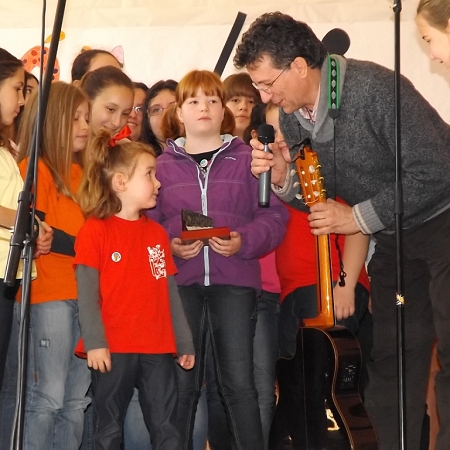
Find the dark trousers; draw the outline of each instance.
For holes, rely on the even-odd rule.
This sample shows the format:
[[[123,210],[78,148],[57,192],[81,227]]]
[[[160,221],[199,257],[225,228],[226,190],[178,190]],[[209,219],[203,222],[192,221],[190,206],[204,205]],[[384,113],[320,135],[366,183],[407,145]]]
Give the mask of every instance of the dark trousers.
[[[429,374],[431,349],[436,334],[438,339],[438,355],[442,367],[436,378],[437,403],[441,424],[436,446],[437,450],[449,449],[450,440],[450,210],[418,227],[404,231],[404,254],[403,263],[405,304],[404,309],[405,334],[406,418],[407,450],[415,450],[419,448]],[[395,236],[379,233],[375,236],[377,242],[375,252],[369,265],[372,285],[372,301],[374,328],[374,345],[372,355],[373,362],[368,365],[369,375],[369,384],[365,394],[365,404],[379,436],[380,450],[395,450],[399,448],[397,365],[396,278]]]
[[[256,296],[255,290],[247,287],[223,286],[193,286],[179,287],[180,294],[193,337],[196,354],[196,364],[192,371],[178,370],[179,395],[178,416],[178,425],[183,445],[183,450],[192,449],[192,434],[197,404],[204,378],[204,367],[206,331],[209,329],[219,391],[225,404],[229,426],[233,437],[233,446],[239,450],[262,450],[262,430],[253,370],[253,339],[255,330]]]
[[[20,280],[17,280],[15,285],[11,287],[5,285],[3,279],[0,279],[0,390],[1,390],[5,367],[12,326],[13,315],[15,295],[16,294],[20,284]]]
[[[177,383],[175,362],[172,354],[121,354],[111,353],[112,367],[111,372],[103,373],[92,370],[92,387],[94,398],[94,450],[120,450],[122,446],[122,428],[127,407],[133,393],[135,383],[139,390],[139,400],[146,424],[150,432],[153,450],[177,450],[181,448],[179,436],[176,425],[177,393]]]

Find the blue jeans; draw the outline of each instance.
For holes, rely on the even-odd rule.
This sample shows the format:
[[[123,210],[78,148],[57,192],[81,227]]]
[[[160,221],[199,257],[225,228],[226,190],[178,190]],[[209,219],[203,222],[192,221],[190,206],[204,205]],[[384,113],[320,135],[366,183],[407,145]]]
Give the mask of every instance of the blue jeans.
[[[90,374],[85,360],[79,358],[74,355],[74,349],[80,337],[78,318],[78,307],[76,299],[33,304],[30,308],[30,327],[28,357],[27,384],[25,410],[24,437],[23,443],[26,450],[46,450],[53,449],[78,450],[81,442],[84,410],[89,402],[86,393],[90,383]],[[21,305],[16,303],[10,344],[9,348],[3,389],[1,394],[0,429],[2,448],[8,448],[8,439],[2,438],[10,434],[7,430],[12,428],[16,389],[17,359],[17,348]]]
[[[224,286],[203,286],[194,285],[179,287],[180,294],[193,337],[196,354],[196,365],[190,372],[178,367],[179,394],[178,415],[178,425],[184,450],[191,449],[195,413],[204,378],[205,339],[207,329],[211,334],[211,339],[219,389],[226,406],[228,421],[232,432],[234,445],[239,450],[261,450],[263,446],[262,429],[253,369],[253,341],[255,330],[255,314],[257,302],[255,289],[246,287]]]
[[[280,305],[280,295],[263,290],[258,300],[257,309],[257,320],[254,341],[254,371],[255,383],[258,394],[258,400],[260,411],[264,442],[264,449],[267,450],[269,443],[269,433],[276,406],[275,383],[275,367],[279,352],[279,332],[278,325]]]

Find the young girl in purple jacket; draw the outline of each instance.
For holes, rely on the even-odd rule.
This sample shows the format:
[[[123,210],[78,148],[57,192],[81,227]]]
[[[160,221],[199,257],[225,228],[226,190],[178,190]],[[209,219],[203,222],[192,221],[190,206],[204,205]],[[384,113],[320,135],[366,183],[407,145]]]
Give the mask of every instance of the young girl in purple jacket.
[[[196,70],[187,74],[180,82],[176,91],[176,103],[167,110],[164,120],[171,136],[184,135],[174,141],[169,139],[167,148],[158,159],[157,174],[162,186],[156,208],[147,214],[160,222],[168,232],[178,271],[176,279],[189,324],[192,331],[197,358],[195,368],[190,371],[178,371],[179,392],[178,413],[178,425],[184,449],[192,448],[192,433],[196,409],[204,374],[204,352],[206,331],[210,332],[219,389],[226,408],[229,425],[236,447],[245,450],[259,450],[263,448],[262,429],[253,375],[253,342],[257,293],[262,288],[258,257],[277,247],[284,235],[287,218],[285,207],[272,196],[270,208],[258,208],[258,182],[250,172],[251,154],[249,148],[239,139],[227,134],[221,134],[221,130],[234,128],[232,113],[225,105],[223,85],[214,72]],[[229,239],[213,237],[205,244],[200,240],[184,245],[180,238],[182,227],[181,210],[184,208],[212,217],[215,227],[227,227],[231,230]]]

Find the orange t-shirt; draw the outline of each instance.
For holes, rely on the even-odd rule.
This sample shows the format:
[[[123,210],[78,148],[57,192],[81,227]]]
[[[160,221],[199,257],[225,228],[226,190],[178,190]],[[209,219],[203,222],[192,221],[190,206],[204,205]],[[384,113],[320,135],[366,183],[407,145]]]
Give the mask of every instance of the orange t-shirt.
[[[40,303],[51,301],[77,299],[77,293],[76,282],[73,267],[74,256],[51,252],[49,254],[40,256],[36,261],[38,275],[36,279],[32,281],[30,298],[31,304]],[[39,158],[38,165],[37,192],[36,201],[36,210],[45,214],[45,222],[53,228],[61,230],[70,235],[75,237],[85,220],[79,205],[74,201],[61,193],[58,193],[49,169],[43,161]],[[80,183],[83,169],[77,164],[72,164],[70,176],[72,192],[76,192]],[[18,164],[23,178],[25,177],[27,165],[27,159]],[[19,292],[16,298],[20,299],[21,293]]]

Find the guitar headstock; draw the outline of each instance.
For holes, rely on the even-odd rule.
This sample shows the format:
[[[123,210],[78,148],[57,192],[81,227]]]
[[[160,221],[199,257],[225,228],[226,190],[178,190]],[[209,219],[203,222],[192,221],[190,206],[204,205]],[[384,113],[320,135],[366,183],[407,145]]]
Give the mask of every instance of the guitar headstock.
[[[306,139],[292,148],[298,147],[298,151],[294,160],[296,164],[297,172],[299,177],[302,190],[302,200],[307,206],[311,206],[316,203],[326,201],[326,191],[324,187],[323,178],[320,171],[321,167],[319,162],[317,153],[311,149],[310,143],[310,139]]]

